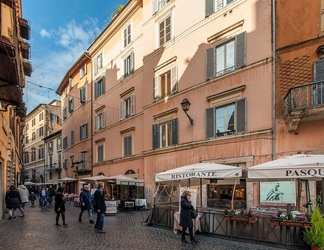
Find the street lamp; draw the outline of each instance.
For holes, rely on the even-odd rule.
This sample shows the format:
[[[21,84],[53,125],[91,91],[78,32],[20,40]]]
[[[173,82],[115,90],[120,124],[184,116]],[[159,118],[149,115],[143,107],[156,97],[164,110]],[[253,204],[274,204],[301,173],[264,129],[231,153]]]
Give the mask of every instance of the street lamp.
[[[193,124],[193,119],[189,116],[187,112],[190,108],[191,103],[189,101],[186,97],[185,99],[183,99],[181,103],[180,103],[182,107],[182,109],[185,113],[187,116],[192,126]]]

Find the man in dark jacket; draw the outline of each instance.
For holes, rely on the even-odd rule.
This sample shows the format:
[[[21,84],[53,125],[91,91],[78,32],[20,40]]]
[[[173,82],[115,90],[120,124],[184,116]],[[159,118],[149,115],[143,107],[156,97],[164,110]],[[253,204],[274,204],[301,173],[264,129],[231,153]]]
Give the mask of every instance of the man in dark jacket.
[[[86,184],[83,188],[82,192],[80,194],[80,200],[81,210],[79,216],[79,222],[82,222],[82,216],[83,212],[87,210],[88,211],[88,215],[90,222],[90,224],[93,224],[94,222],[92,218],[92,213],[90,200],[91,194],[89,190],[89,186],[87,185]]]
[[[104,219],[106,208],[104,196],[104,184],[105,183],[101,182],[98,185],[98,189],[95,191],[94,196],[94,210],[95,210],[97,214],[97,218],[96,223],[94,227],[95,230],[100,233],[105,233],[105,230],[103,230],[104,223]]]

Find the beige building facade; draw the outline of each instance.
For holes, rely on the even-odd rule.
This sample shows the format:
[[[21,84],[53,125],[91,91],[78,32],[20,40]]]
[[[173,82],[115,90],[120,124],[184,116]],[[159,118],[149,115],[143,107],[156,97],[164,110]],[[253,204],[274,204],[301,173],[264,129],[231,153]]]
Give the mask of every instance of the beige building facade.
[[[46,166],[45,161],[45,145],[44,138],[56,132],[61,130],[61,102],[57,100],[54,100],[48,104],[40,104],[30,112],[26,116],[24,132],[24,153],[23,151],[24,167],[27,177],[26,181],[29,181],[37,183],[45,183],[48,179],[45,177],[48,175]]]
[[[24,174],[22,158],[23,141],[22,140],[22,129],[24,125],[24,119],[26,115],[26,108],[23,102],[23,89],[25,85],[25,76],[30,76],[32,70],[29,58],[30,47],[27,42],[30,38],[30,27],[28,21],[22,18],[22,6],[20,0],[9,1],[7,0],[1,0],[0,3],[0,128],[0,218],[4,218],[6,209],[5,202],[5,194],[10,185],[15,185],[24,180]]]

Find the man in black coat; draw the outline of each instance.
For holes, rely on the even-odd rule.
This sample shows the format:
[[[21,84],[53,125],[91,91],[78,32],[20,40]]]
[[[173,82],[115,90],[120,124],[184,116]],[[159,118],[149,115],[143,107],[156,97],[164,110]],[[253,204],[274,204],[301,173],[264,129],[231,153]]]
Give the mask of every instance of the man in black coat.
[[[104,183],[102,182],[101,181],[98,185],[98,189],[95,191],[94,196],[94,210],[95,210],[97,214],[97,218],[96,223],[94,227],[95,230],[100,233],[105,233],[105,230],[103,230],[104,223],[104,219],[106,208],[104,194],[105,196],[103,189],[104,191]]]
[[[84,211],[88,211],[88,215],[90,222],[90,224],[93,224],[94,222],[92,218],[92,213],[90,200],[91,194],[89,190],[89,186],[88,185],[84,185],[82,192],[80,194],[80,202],[81,210],[79,216],[79,222],[82,222],[82,215]]]

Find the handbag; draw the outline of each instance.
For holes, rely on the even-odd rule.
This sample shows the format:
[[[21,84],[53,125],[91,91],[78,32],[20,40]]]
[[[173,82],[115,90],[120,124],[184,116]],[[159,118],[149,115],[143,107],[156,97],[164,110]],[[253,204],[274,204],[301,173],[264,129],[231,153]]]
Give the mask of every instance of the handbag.
[[[196,219],[198,215],[197,210],[196,211],[193,207],[191,210],[191,217],[192,219]]]

